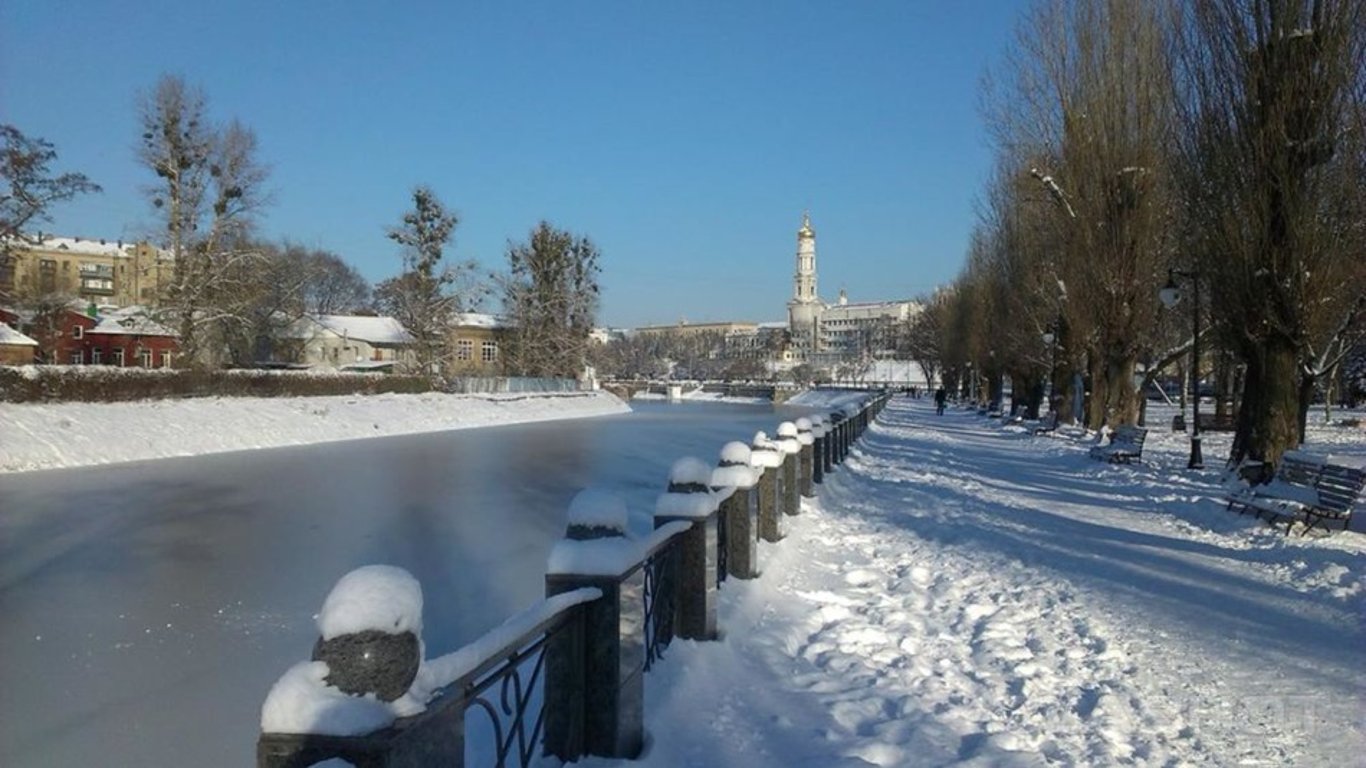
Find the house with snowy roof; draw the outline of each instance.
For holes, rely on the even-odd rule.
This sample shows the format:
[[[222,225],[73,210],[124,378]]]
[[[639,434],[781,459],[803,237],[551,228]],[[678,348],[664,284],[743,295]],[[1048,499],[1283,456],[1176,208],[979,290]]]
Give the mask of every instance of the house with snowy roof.
[[[38,354],[38,342],[17,330],[5,322],[0,322],[0,365],[26,365],[34,362]]]
[[[299,318],[282,333],[274,355],[276,362],[299,364],[307,367],[338,370],[388,371],[411,364],[415,359],[412,351],[413,337],[395,318],[382,316],[338,315],[312,315]]]
[[[135,306],[104,312],[92,304],[83,309],[76,300],[66,304],[28,313],[12,313],[24,332],[37,343],[37,362],[52,364],[87,365],[109,365],[121,367],[168,368],[173,366],[179,354],[179,335],[153,319],[146,308]]]
[[[501,350],[509,326],[505,318],[496,315],[483,313],[456,313],[450,325],[450,354],[446,370],[448,376],[485,376],[498,375],[502,370],[502,359]]]
[[[123,307],[141,304],[155,306],[174,276],[174,259],[170,252],[144,242],[52,236],[39,233],[8,240],[4,243],[11,257],[0,269],[0,294],[27,296],[66,295],[86,302],[105,303]]]

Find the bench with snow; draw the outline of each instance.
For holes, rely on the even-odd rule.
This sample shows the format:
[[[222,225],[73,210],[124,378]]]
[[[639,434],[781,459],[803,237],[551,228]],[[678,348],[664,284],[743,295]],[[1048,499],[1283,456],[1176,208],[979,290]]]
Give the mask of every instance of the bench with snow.
[[[1287,535],[1296,522],[1304,522],[1303,534],[1322,523],[1340,522],[1344,530],[1348,527],[1353,509],[1366,486],[1366,468],[1331,463],[1329,459],[1297,451],[1289,451],[1283,455],[1270,482],[1240,488],[1230,493],[1228,508],[1238,510],[1240,514],[1251,511],[1260,519],[1264,514],[1273,526],[1281,520],[1285,520]]]
[[[1235,431],[1236,427],[1234,416],[1231,412],[1220,413],[1199,413],[1198,418],[1198,425],[1200,432],[1220,432]]]
[[[1033,428],[1032,433],[1036,435],[1048,434],[1054,432],[1059,425],[1059,411],[1050,411],[1047,415],[1040,420],[1039,424]]]
[[[1147,429],[1131,425],[1121,425],[1110,435],[1110,442],[1105,446],[1098,445],[1091,448],[1089,454],[1094,459],[1107,461],[1111,463],[1129,463],[1134,460],[1141,459],[1143,446],[1146,439]]]

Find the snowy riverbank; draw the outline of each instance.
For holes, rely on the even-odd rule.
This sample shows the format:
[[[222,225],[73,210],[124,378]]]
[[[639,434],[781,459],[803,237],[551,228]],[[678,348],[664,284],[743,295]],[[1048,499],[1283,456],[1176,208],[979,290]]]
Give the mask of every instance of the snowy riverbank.
[[[1366,606],[1366,535],[1293,538],[1223,508],[1218,458],[1227,452],[1228,434],[1207,436],[1208,470],[1186,470],[1186,436],[1155,427],[1139,465],[1113,466],[1090,460],[1084,437],[1041,436],[957,409],[937,418],[931,401],[897,398],[789,528],[784,542],[761,545],[761,578],[727,581],[719,592],[720,642],[676,642],[645,682],[648,750],[638,763],[588,759],[583,766],[745,765],[754,768],[980,765],[1344,765],[1358,763],[1366,732],[1359,714],[1366,697],[1366,630],[1359,621]],[[1353,456],[1366,454],[1366,430],[1325,425],[1315,416],[1306,450]],[[1170,410],[1157,408],[1151,423],[1169,423]]]
[[[575,393],[468,395],[429,394],[284,398],[209,398],[112,403],[0,404],[0,472],[28,471],[283,446],[621,413],[630,409],[611,393]]]

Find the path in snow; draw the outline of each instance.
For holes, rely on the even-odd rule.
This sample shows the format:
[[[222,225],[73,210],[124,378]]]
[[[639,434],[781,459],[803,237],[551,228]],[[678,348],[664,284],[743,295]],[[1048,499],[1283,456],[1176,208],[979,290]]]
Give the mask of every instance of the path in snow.
[[[728,635],[718,644],[679,643],[647,682],[648,764],[769,765],[1214,765],[1352,764],[1366,745],[1362,722],[1366,640],[1361,623],[1366,549],[1359,535],[1289,541],[1260,523],[1224,511],[1218,500],[1218,471],[1188,472],[1182,436],[1153,432],[1144,465],[1117,467],[1091,461],[1081,439],[1036,436],[962,411],[936,417],[927,402],[897,399],[777,546],[764,546],[760,580],[723,585],[722,625]]]

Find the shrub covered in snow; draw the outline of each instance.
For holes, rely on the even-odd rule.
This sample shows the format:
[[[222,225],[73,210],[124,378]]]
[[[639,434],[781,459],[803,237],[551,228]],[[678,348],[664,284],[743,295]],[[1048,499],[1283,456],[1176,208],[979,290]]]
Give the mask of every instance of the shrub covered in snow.
[[[103,402],[192,397],[283,397],[395,393],[421,393],[435,391],[434,382],[426,377],[363,373],[266,370],[150,369],[96,365],[86,366],[29,366],[0,368],[0,401],[20,402],[80,401]]]

